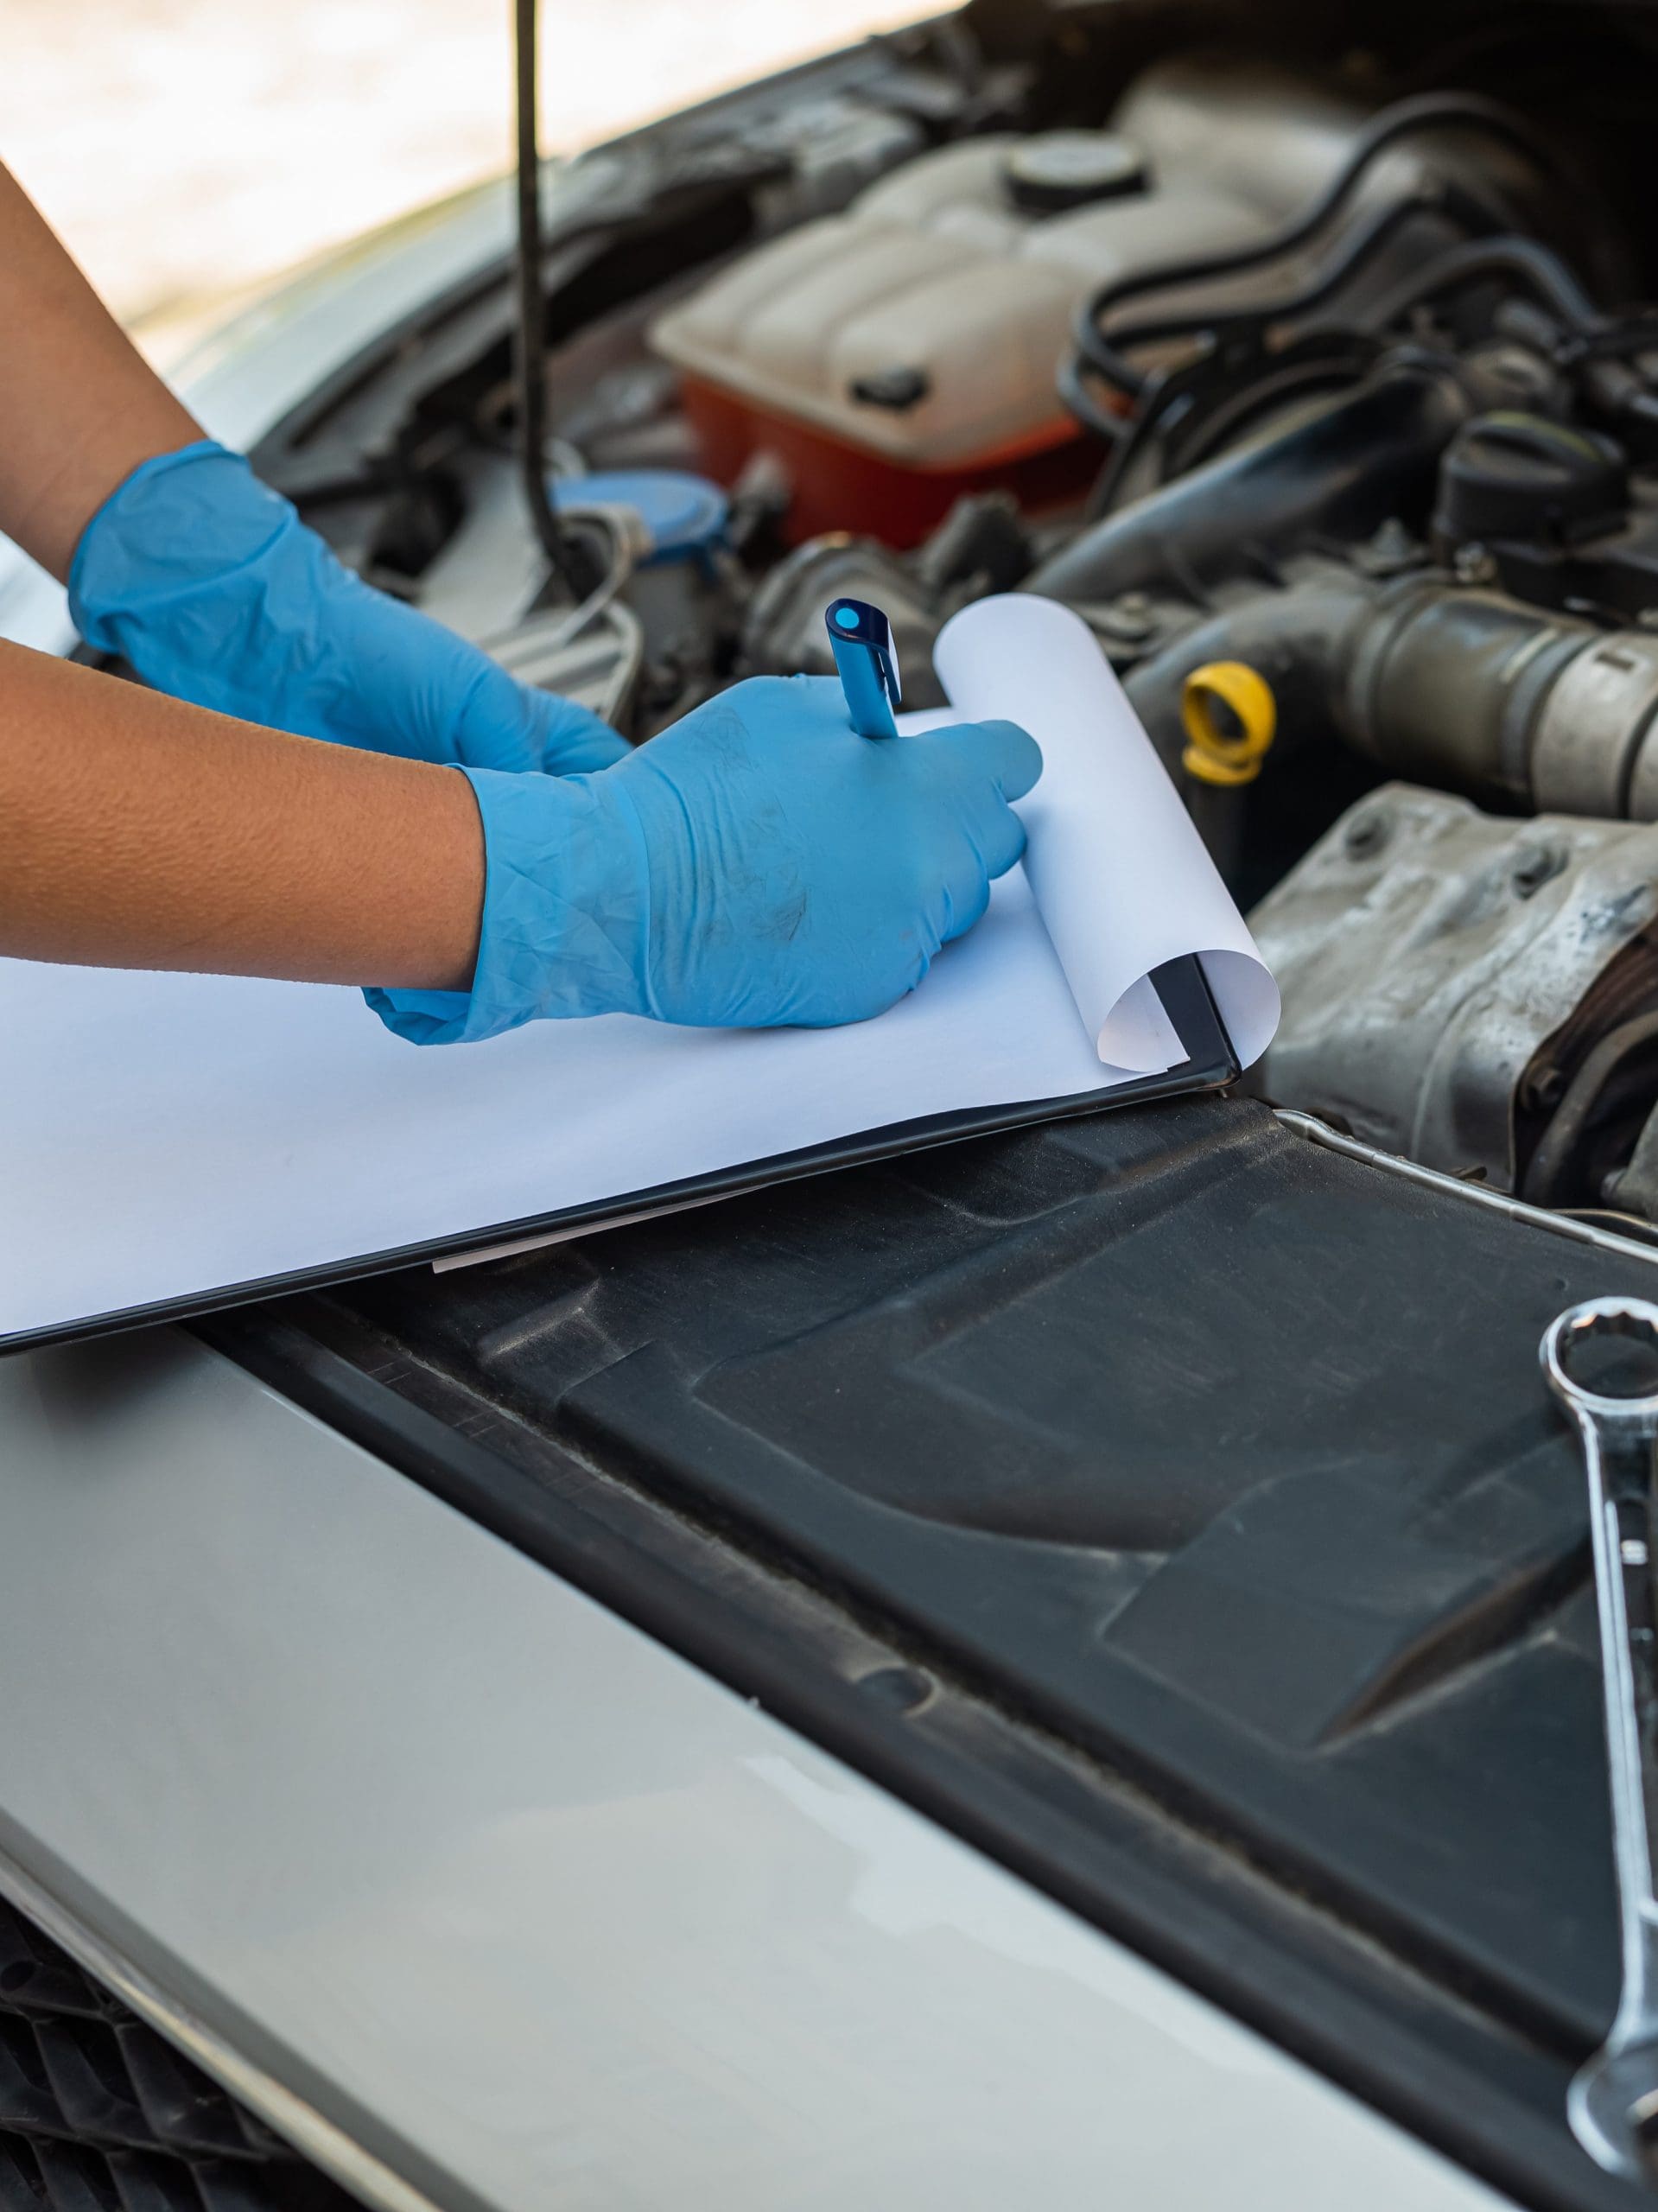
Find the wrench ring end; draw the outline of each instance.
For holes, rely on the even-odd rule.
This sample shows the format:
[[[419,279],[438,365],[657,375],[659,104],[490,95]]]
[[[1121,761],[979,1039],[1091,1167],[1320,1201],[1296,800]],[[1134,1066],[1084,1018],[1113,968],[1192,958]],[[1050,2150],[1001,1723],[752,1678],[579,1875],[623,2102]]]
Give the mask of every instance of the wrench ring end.
[[[1580,2146],[1605,2171],[1651,2187],[1658,2175],[1658,2045],[1644,2041],[1620,2048],[1610,2044],[1592,2055],[1573,2076],[1567,2095],[1567,2120]]]
[[[1539,1345],[1540,1362],[1552,1393],[1578,1415],[1605,1423],[1608,1427],[1645,1434],[1658,1434],[1658,1389],[1636,1396],[1610,1396],[1590,1389],[1570,1373],[1568,1363],[1572,1348],[1593,1338],[1619,1338],[1646,1346],[1658,1357],[1658,1304],[1631,1296],[1610,1295],[1584,1301],[1564,1311],[1550,1324]]]

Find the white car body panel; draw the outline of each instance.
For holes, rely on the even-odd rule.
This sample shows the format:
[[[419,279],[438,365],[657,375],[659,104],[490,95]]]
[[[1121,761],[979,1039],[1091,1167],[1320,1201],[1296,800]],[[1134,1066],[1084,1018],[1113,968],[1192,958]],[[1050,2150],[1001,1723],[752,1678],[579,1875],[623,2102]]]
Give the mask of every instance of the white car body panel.
[[[1477,2212],[1501,2200],[1358,2103],[181,1332],[159,1332],[0,1362],[0,1669],[14,1692],[0,1703],[4,1847],[15,1865],[238,2052],[302,2095],[435,2203],[531,2212],[717,2207],[729,2212],[1000,2212],[1032,2196],[1045,2207],[1268,2208],[1276,2212]]]

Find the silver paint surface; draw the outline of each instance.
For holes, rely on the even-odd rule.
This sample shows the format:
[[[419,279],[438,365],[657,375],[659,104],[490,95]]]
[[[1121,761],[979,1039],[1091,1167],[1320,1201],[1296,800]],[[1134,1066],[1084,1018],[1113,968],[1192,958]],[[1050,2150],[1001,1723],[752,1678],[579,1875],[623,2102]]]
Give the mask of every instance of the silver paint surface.
[[[0,1362],[0,1844],[215,2032],[441,2204],[568,2212],[945,2212],[1114,2205],[1361,2212],[1472,2212],[1499,2199],[1235,2023],[192,1340],[162,1332]]]

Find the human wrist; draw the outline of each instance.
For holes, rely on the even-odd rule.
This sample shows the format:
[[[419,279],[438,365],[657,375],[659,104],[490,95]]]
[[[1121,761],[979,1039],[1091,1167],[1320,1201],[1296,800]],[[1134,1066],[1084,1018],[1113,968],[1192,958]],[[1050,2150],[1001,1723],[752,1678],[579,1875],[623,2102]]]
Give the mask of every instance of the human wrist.
[[[469,988],[462,990],[369,990],[368,1002],[396,1033],[417,1043],[475,1042],[535,1019],[574,1018],[614,1012],[651,1014],[644,982],[649,879],[638,818],[609,772],[561,778],[467,768],[461,771],[473,790],[482,829],[486,874],[476,959]]]
[[[461,672],[453,657],[467,650],[448,632],[438,633],[439,681],[433,682],[432,624],[357,578],[284,498],[258,480],[243,458],[209,440],[143,463],[111,497],[84,532],[70,574],[70,610],[88,644],[123,654],[154,688],[248,721],[349,747],[450,766],[459,758],[451,726],[477,680],[493,667],[481,653]],[[511,756],[501,766],[534,765]]]
[[[327,607],[339,564],[286,499],[257,480],[245,461],[210,440],[142,463],[92,518],[77,547],[69,575],[70,611],[86,644],[124,657],[154,688],[241,719],[337,743],[361,746],[354,722],[352,673],[331,646]]]
[[[102,651],[122,650],[116,627],[130,612],[121,575],[137,548],[166,566],[166,575],[156,579],[156,594],[168,596],[205,582],[256,552],[292,511],[286,501],[257,482],[245,461],[216,441],[204,438],[147,458],[130,472],[95,510],[78,537],[67,575],[71,612],[85,640]],[[211,536],[177,530],[179,492],[183,482],[189,486],[188,504],[198,510],[211,504],[217,525]],[[223,536],[226,518],[236,526],[231,543]]]
[[[438,887],[435,899],[419,893],[410,900],[422,937],[420,963],[429,970],[429,988],[446,993],[469,993],[475,974],[481,934],[486,873],[486,850],[483,824],[474,794],[463,773],[451,772],[433,784],[424,836],[429,841],[421,874]]]
[[[105,503],[84,531],[71,569],[71,611],[89,645],[123,654],[154,687],[241,718],[362,750],[508,771],[584,772],[610,765],[626,751],[623,741],[589,710],[518,682],[475,645],[354,575],[283,497],[258,481],[244,461],[208,441],[144,462]]]

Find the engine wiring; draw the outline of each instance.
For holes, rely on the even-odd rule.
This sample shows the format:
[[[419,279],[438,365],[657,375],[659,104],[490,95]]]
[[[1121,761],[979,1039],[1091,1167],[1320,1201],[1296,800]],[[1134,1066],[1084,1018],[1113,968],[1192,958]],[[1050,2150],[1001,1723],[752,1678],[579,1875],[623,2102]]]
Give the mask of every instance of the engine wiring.
[[[1384,156],[1413,136],[1450,130],[1480,132],[1523,156],[1535,175],[1565,185],[1558,157],[1519,117],[1478,96],[1427,94],[1400,101],[1372,118],[1337,175],[1307,209],[1263,242],[1218,254],[1161,264],[1100,287],[1080,306],[1058,380],[1060,397],[1076,420],[1113,449],[1088,504],[1092,517],[1115,505],[1150,438],[1177,421],[1185,435],[1158,473],[1159,481],[1188,466],[1236,429],[1238,389],[1262,382],[1258,399],[1275,403],[1350,381],[1369,365],[1381,335],[1403,310],[1373,308],[1345,325],[1293,340],[1284,335],[1355,288],[1413,222],[1428,221],[1475,243],[1508,232],[1513,218],[1499,200],[1451,178],[1420,179],[1346,232],[1304,283],[1276,296],[1204,310],[1185,304],[1175,313],[1124,324],[1111,321],[1132,301],[1235,285],[1239,278],[1295,259],[1341,222]],[[1227,396],[1229,416],[1198,448],[1190,435],[1205,398],[1216,391]],[[1196,341],[1185,362],[1142,367],[1131,356],[1180,341]]]
[[[1341,168],[1306,209],[1264,241],[1215,255],[1183,259],[1112,280],[1092,293],[1077,311],[1072,329],[1079,362],[1131,401],[1140,396],[1148,379],[1106,335],[1107,317],[1132,299],[1229,279],[1286,259],[1313,243],[1347,207],[1382,156],[1410,137],[1437,129],[1475,130],[1488,133],[1521,154],[1543,174],[1559,178],[1559,159],[1523,120],[1494,101],[1471,95],[1425,94],[1386,107],[1363,130]],[[1106,415],[1100,421],[1101,434],[1109,438],[1121,433],[1121,422]]]

